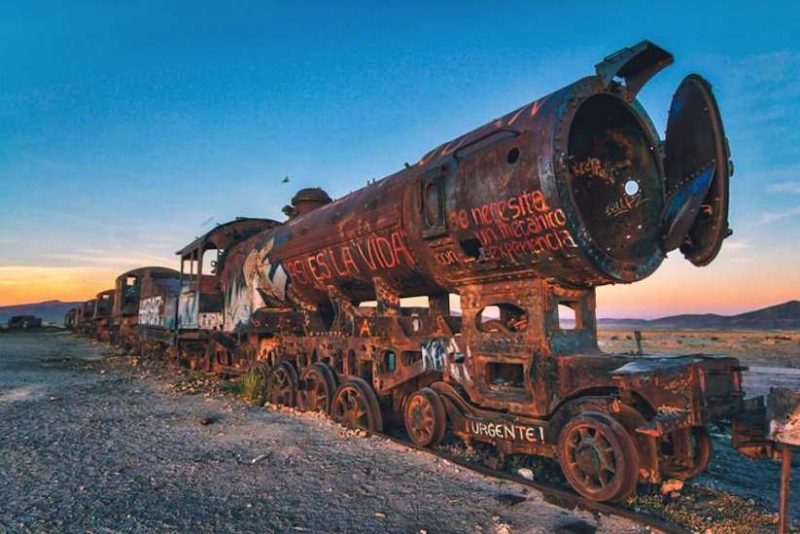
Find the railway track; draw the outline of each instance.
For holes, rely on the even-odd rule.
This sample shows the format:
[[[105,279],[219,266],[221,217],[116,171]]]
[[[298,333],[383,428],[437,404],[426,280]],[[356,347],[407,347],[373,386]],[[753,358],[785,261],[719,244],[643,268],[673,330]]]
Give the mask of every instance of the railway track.
[[[428,448],[418,446],[404,439],[385,433],[376,433],[376,435],[401,446],[431,455],[473,472],[493,478],[517,483],[536,490],[543,494],[547,502],[568,509],[579,508],[595,514],[601,514],[620,517],[636,522],[653,530],[670,534],[688,534],[690,530],[649,515],[636,512],[618,505],[597,502],[588,500],[572,492],[559,487],[529,480],[520,476],[484,467],[443,452]]]

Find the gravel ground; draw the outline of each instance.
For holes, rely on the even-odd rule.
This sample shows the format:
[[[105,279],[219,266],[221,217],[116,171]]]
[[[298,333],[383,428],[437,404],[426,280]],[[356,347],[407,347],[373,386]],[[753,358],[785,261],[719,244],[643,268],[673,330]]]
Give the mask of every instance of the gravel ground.
[[[295,415],[249,407],[222,394],[178,395],[165,381],[132,373],[102,361],[107,348],[63,333],[0,334],[0,532],[147,532],[151,531],[290,532],[595,532],[640,532],[645,530],[625,520],[565,510],[544,502],[541,495],[515,483],[496,482],[433,457],[404,448],[377,437],[361,438],[319,417]]]

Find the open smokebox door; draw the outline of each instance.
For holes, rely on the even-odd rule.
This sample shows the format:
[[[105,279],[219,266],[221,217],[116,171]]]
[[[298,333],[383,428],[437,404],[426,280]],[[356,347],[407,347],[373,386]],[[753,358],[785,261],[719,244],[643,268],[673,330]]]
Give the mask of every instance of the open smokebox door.
[[[684,79],[674,94],[669,113],[664,147],[665,151],[664,169],[666,176],[665,192],[666,198],[662,223],[662,246],[665,253],[679,247],[684,256],[697,267],[709,264],[718,254],[723,240],[731,234],[728,224],[729,179],[733,169],[718,107],[709,83],[700,76],[692,74]]]

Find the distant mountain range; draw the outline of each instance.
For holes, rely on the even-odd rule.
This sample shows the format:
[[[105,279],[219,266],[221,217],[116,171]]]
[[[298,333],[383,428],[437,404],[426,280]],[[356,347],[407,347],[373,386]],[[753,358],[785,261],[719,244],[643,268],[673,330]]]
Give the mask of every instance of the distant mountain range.
[[[65,314],[71,308],[77,306],[81,302],[64,302],[57,300],[44,301],[46,302],[16,305],[0,307],[0,323],[7,323],[11,316],[18,315],[33,315],[41,318],[46,322],[63,324]]]
[[[794,300],[788,302],[741,314],[729,316],[714,314],[688,314],[665,317],[651,320],[635,319],[598,319],[599,328],[606,329],[624,328],[653,329],[748,330],[769,330],[773,329],[788,330],[800,330],[800,301]]]
[[[607,318],[598,320],[599,327],[603,329],[668,329],[731,330],[768,330],[772,329],[789,330],[800,330],[800,301],[794,300],[785,303],[749,312],[731,316],[712,314],[688,314],[665,317],[651,320],[637,319],[619,319]],[[52,300],[38,303],[0,307],[0,323],[6,323],[12,315],[34,315],[52,323],[63,323],[64,316],[68,309],[77,306],[81,302],[66,302]]]

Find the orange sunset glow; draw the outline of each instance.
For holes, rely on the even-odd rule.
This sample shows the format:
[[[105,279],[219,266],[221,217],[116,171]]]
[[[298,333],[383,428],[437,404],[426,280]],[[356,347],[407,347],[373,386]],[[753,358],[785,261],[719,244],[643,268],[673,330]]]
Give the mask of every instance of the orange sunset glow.
[[[89,300],[102,290],[111,288],[119,271],[106,268],[84,267],[34,267],[6,266],[0,268],[0,305],[12,305],[50,300],[73,301]]]

